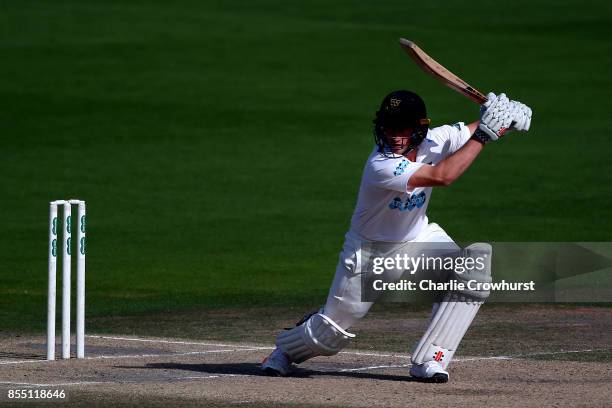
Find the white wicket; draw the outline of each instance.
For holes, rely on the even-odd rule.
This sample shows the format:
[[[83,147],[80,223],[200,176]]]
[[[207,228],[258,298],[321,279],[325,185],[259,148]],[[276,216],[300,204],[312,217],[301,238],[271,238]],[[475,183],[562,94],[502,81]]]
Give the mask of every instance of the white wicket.
[[[61,350],[62,359],[70,359],[70,342],[71,298],[71,211],[71,203],[64,203],[64,223],[63,239],[62,274],[62,346]]]
[[[55,360],[55,327],[56,295],[56,277],[57,255],[57,229],[58,223],[57,214],[57,205],[53,201],[50,205],[49,241],[48,281],[48,303],[47,326],[47,360]]]
[[[63,204],[63,229],[62,240],[63,244],[62,269],[62,350],[61,354],[63,359],[70,359],[71,284],[72,223],[72,215],[71,206],[74,204],[78,206],[77,235],[78,240],[77,245],[77,311],[76,336],[77,358],[84,358],[85,292],[85,257],[86,245],[85,240],[86,220],[85,201],[74,200],[58,200],[50,203],[49,244],[49,257],[48,276],[49,280],[48,293],[47,338],[47,360],[55,360],[56,283],[57,255],[58,244],[57,246],[59,225],[58,218],[58,206]]]
[[[77,237],[78,238],[77,245],[77,321],[76,326],[77,340],[76,344],[77,350],[77,358],[84,358],[85,350],[84,352],[85,310],[85,254],[86,244],[85,240],[86,222],[86,210],[84,201],[80,201],[78,204],[78,221],[77,226],[78,230]]]

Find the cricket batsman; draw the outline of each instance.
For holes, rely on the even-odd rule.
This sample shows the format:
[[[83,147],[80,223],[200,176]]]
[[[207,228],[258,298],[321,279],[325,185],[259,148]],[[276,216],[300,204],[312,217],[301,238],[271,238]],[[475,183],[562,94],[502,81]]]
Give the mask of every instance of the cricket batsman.
[[[362,248],[370,248],[377,243],[401,247],[411,243],[446,243],[457,246],[451,238],[437,223],[430,223],[426,214],[433,187],[449,186],[464,173],[488,143],[497,140],[510,130],[529,131],[532,110],[524,104],[508,99],[504,93],[499,94],[489,93],[487,102],[480,107],[480,120],[466,125],[462,122],[430,129],[424,101],[414,92],[402,90],[392,92],[384,98],[374,120],[374,136],[376,145],[366,161],[356,205],[326,303],[320,310],[302,319],[296,326],[277,335],[275,350],[263,360],[261,368],[266,375],[289,376],[293,364],[298,364],[313,357],[334,355],[346,347],[355,335],[347,331],[366,314],[374,303],[362,301]],[[489,292],[482,290],[448,291],[433,306],[428,328],[412,352],[411,376],[426,382],[447,382],[449,378],[447,368],[459,344]],[[451,274],[450,278],[464,281],[491,282],[490,262],[492,249],[488,243],[476,243],[462,249],[463,253],[490,259],[483,270]]]

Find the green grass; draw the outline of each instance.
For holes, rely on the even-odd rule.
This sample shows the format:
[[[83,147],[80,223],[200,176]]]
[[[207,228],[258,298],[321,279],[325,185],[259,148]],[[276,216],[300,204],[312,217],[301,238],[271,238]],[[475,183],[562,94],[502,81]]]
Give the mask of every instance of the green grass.
[[[2,233],[0,237],[0,329],[40,329],[44,323],[46,291],[47,202],[55,198],[78,197],[88,202],[88,315],[104,316],[186,308],[317,303],[324,299],[354,204],[364,159],[371,148],[371,120],[382,96],[392,89],[409,88],[423,95],[435,125],[477,118],[477,106],[421,73],[396,44],[401,35],[412,39],[479,89],[502,91],[533,106],[534,115],[531,133],[513,135],[489,148],[453,187],[436,191],[428,214],[459,241],[610,241],[612,221],[612,175],[609,156],[610,101],[610,4],[603,1],[518,1],[501,5],[484,1],[385,2],[377,4],[354,1],[269,1],[122,2],[118,1],[4,1],[0,7],[0,99],[0,152]]]

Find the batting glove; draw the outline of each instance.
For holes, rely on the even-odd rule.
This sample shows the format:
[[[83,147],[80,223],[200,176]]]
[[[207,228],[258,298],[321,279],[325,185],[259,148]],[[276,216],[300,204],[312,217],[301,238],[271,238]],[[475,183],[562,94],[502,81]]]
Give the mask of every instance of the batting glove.
[[[484,143],[490,141],[494,141],[501,137],[511,127],[514,117],[514,110],[518,108],[510,103],[510,101],[504,93],[497,95],[493,93],[489,93],[487,102],[481,106],[481,120],[477,130],[474,135],[478,139]]]
[[[511,130],[525,131],[525,132],[529,130],[531,121],[532,114],[532,110],[526,105],[517,101],[511,101],[510,102],[511,106],[513,119],[513,123],[511,126]]]

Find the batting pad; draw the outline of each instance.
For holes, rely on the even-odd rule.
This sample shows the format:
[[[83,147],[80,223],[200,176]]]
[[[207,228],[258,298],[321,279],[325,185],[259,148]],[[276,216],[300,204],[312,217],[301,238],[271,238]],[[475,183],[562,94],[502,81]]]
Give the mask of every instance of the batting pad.
[[[416,364],[421,364],[427,361],[436,361],[445,369],[452,358],[461,340],[470,326],[480,307],[483,302],[464,298],[460,298],[460,295],[448,293],[444,301],[436,305],[433,317],[427,330],[416,347],[413,354],[412,362]]]
[[[276,345],[289,357],[292,362],[299,363],[316,356],[322,355],[327,356],[336,354],[345,347],[355,335],[344,330],[330,318],[320,313],[315,313],[307,321],[296,327],[280,333],[276,339]]]
[[[441,303],[435,303],[429,327],[414,350],[412,362],[416,364],[422,364],[428,361],[437,361],[445,370],[450,362],[460,342],[464,336],[485,299],[490,295],[489,290],[464,290],[456,292],[448,292]],[[456,273],[455,278],[460,282],[474,281],[478,283],[491,283],[491,265],[492,249],[491,245],[483,243],[475,243],[463,249],[465,257],[480,258],[485,266],[481,269],[474,268],[460,274]]]

